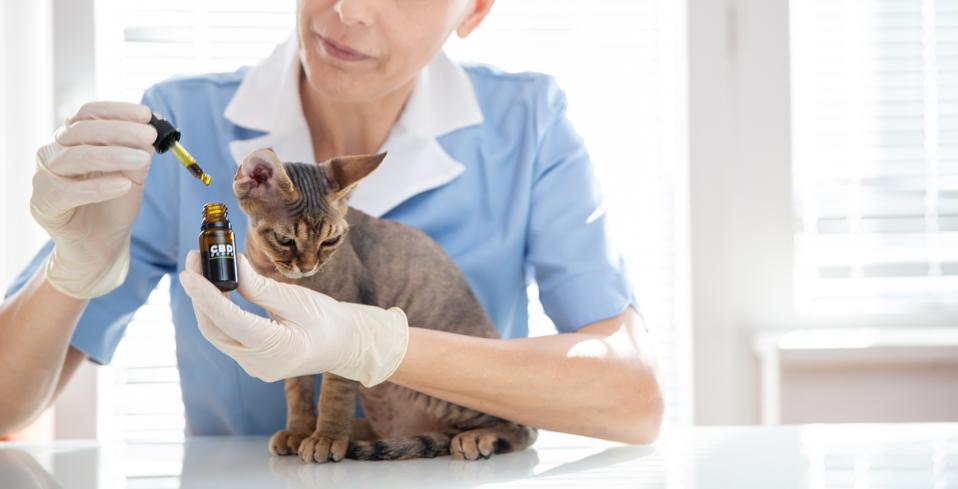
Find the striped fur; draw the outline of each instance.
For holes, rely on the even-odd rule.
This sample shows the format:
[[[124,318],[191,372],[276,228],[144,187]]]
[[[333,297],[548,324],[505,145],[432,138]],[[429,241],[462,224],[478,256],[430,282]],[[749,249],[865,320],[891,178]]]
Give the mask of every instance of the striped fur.
[[[376,461],[393,460],[403,460],[419,458],[433,458],[450,454],[450,441],[458,434],[455,430],[445,432],[431,432],[405,438],[384,440],[366,441],[351,440],[345,457],[352,459]]]
[[[345,458],[374,461],[391,460],[402,460],[418,458],[431,458],[451,454],[454,458],[474,460],[478,458],[487,459],[493,455],[522,450],[534,443],[538,434],[537,429],[502,420],[495,424],[482,428],[467,430],[449,430],[442,432],[431,432],[405,438],[368,441],[351,440]]]
[[[317,165],[294,162],[287,162],[282,165],[298,191],[298,198],[286,206],[291,217],[299,217],[306,214],[324,216],[330,214],[332,211],[326,196],[330,189],[321,167]]]

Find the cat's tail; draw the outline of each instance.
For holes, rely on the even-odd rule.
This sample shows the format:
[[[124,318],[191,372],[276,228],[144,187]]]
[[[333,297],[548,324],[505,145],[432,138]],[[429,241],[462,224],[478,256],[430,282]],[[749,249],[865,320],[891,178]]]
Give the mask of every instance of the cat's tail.
[[[450,454],[450,445],[452,438],[460,432],[454,431],[445,432],[430,432],[405,438],[390,439],[371,441],[351,440],[347,451],[346,458],[361,460],[401,460],[419,458],[431,458]]]

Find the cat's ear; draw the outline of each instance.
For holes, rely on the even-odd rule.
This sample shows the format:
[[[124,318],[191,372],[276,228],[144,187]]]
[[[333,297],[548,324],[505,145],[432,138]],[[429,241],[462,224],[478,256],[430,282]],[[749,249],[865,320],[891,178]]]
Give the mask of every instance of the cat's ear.
[[[359,182],[378,168],[388,154],[384,152],[376,155],[361,155],[337,157],[321,164],[325,169],[326,176],[333,194],[334,198],[341,198],[349,195]]]
[[[264,148],[253,151],[245,157],[234,177],[233,190],[238,199],[252,198],[266,202],[282,203],[295,202],[299,197],[298,193],[286,172],[282,162],[272,149]]]

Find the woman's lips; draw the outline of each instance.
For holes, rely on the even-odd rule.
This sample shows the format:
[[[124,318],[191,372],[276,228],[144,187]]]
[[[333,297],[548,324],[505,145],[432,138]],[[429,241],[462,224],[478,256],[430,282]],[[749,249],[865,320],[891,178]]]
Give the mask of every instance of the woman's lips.
[[[332,57],[345,61],[360,61],[372,58],[365,54],[352,49],[347,46],[335,42],[330,39],[317,34],[324,51]]]

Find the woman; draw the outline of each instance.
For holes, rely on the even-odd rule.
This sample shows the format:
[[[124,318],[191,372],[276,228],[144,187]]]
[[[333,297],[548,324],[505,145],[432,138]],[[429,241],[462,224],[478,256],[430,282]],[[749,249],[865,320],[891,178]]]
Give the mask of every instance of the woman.
[[[247,372],[306,370],[297,373],[334,371],[343,365],[322,365],[329,351],[347,348],[367,352],[358,366],[377,382],[385,380],[526,425],[635,443],[653,442],[661,425],[662,403],[647,337],[619,257],[609,253],[605,222],[588,155],[565,115],[565,98],[549,77],[532,74],[506,74],[487,67],[460,67],[440,51],[452,31],[464,38],[480,25],[495,0],[302,0],[297,7],[297,32],[260,65],[235,72],[167,80],[148,89],[141,105],[97,101],[81,108],[38,153],[31,212],[52,238],[15,282],[0,309],[0,390],[19,402],[0,405],[0,434],[24,425],[51,403],[83,357],[107,364],[130,318],[162,276],[173,273],[171,300],[189,434],[267,434],[283,427],[284,405],[281,384],[252,377]],[[259,345],[247,345],[259,362],[254,368],[247,357],[232,358],[219,351],[261,323],[277,329],[288,326],[262,320],[267,312],[238,295],[238,310],[223,296],[206,293],[185,268],[186,255],[195,245],[203,202],[221,201],[236,210],[230,179],[243,155],[258,147],[271,147],[285,161],[322,161],[337,155],[390,152],[386,163],[364,181],[350,201],[355,208],[422,229],[442,245],[462,269],[505,340],[472,338],[398,324],[407,347],[370,344],[337,332],[335,323],[306,325],[317,335],[341,337],[335,343],[276,356]],[[151,110],[171,120],[183,133],[183,141],[215,180],[205,189],[166,154],[152,155],[155,132],[147,123]],[[528,339],[525,289],[527,272],[535,276],[544,308],[561,333]],[[343,312],[355,308],[310,291],[303,298]],[[245,217],[236,211],[231,216],[240,250],[244,248]],[[378,321],[372,314],[356,321]]]

